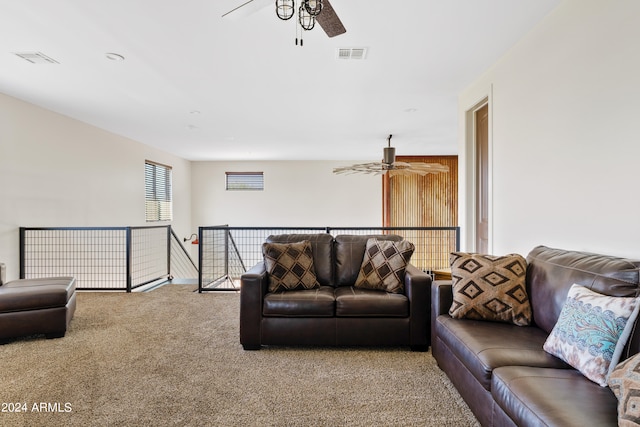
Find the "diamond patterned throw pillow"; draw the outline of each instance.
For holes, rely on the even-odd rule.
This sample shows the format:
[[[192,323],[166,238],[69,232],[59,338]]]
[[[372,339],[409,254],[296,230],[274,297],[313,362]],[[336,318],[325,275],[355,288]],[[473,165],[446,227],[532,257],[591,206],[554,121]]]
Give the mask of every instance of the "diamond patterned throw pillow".
[[[505,322],[521,326],[525,326],[531,323],[532,313],[525,282],[527,263],[521,255],[515,254],[500,256],[459,252],[452,252],[450,258],[453,293],[453,302],[448,313],[455,318],[464,318]]]
[[[415,249],[412,243],[405,240],[398,242],[370,238],[367,241],[363,262],[354,286],[360,288],[364,288],[384,291],[392,293],[402,293],[404,290],[404,279],[406,267]]]
[[[312,249],[310,241],[306,241],[291,243],[263,243],[263,252],[266,268],[269,275],[269,291],[303,289],[311,289],[319,287],[320,285],[316,277],[312,254]]]
[[[621,427],[640,427],[640,353],[628,359],[617,365],[610,375],[607,382],[610,388],[618,399],[618,425]]]
[[[634,326],[638,313],[638,299],[634,297],[616,297],[600,294],[580,285],[575,284],[571,287],[556,324],[544,344],[542,349],[563,360],[578,370],[587,378],[603,387],[607,385],[607,378],[620,359],[623,349]]]

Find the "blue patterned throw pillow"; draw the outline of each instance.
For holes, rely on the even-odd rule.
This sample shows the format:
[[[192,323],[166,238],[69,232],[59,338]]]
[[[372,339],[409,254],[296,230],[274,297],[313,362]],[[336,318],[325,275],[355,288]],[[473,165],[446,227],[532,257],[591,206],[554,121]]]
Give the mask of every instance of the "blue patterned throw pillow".
[[[640,306],[636,297],[615,297],[599,294],[575,283],[570,289],[568,295],[557,322],[543,346],[545,351],[563,360],[581,372],[585,377],[602,386],[607,386],[608,375],[618,363],[637,317]]]

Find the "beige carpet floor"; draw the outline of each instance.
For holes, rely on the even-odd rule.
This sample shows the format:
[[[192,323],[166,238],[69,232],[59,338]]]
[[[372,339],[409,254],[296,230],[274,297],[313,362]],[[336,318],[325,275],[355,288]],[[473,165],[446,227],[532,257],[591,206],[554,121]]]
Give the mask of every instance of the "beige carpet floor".
[[[406,348],[314,348],[272,347],[250,352],[244,351],[239,342],[239,294],[195,293],[190,285],[168,285],[148,293],[78,293],[77,310],[67,335],[62,339],[47,340],[41,337],[28,337],[0,346],[0,425],[7,426],[387,426],[476,426],[477,422],[446,377],[437,367],[430,353],[411,352]]]

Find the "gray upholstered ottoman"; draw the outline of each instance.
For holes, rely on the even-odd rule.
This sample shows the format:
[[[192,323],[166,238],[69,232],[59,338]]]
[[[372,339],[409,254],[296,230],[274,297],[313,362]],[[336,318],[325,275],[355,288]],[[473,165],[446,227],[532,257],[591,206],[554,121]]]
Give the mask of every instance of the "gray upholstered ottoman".
[[[75,279],[71,277],[60,277],[16,280],[4,283],[4,274],[0,274],[0,342],[5,342],[13,338],[30,335],[43,334],[48,338],[56,338],[64,336],[75,311],[76,305],[75,291],[76,287]],[[4,271],[4,266],[0,264],[0,271]]]

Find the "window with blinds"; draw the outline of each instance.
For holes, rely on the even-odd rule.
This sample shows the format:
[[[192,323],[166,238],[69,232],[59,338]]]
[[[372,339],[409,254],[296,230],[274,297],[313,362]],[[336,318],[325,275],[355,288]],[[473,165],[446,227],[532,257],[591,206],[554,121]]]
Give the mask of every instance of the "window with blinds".
[[[172,221],[172,167],[148,161],[145,161],[145,216],[147,222],[156,221]]]
[[[237,190],[238,191],[260,191],[264,190],[264,177],[263,172],[226,172],[226,190],[231,191]]]

